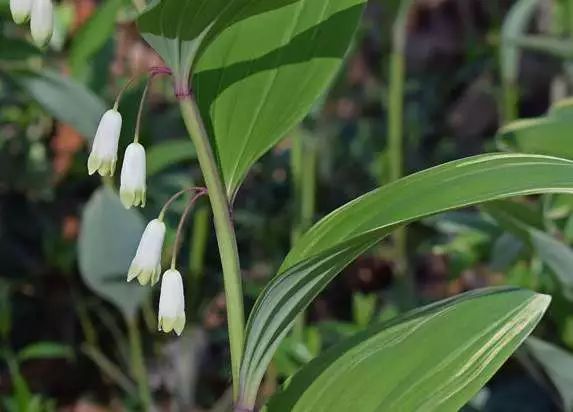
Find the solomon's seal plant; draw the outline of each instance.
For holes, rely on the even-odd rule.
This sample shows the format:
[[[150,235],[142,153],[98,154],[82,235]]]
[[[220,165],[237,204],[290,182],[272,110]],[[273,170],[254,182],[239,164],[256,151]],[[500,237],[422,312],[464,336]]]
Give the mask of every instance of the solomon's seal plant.
[[[350,45],[366,0],[156,0],[140,13],[137,22],[142,36],[163,59],[166,67],[153,69],[142,97],[133,140],[122,159],[120,193],[124,207],[145,206],[146,187],[145,149],[138,140],[142,109],[150,81],[158,74],[169,74],[187,132],[195,148],[205,187],[194,187],[175,194],[166,202],[158,217],[148,223],[126,277],[145,285],[153,285],[160,281],[162,252],[166,228],[163,215],[177,197],[190,195],[179,221],[169,269],[162,275],[158,317],[158,330],[183,334],[185,323],[184,285],[176,261],[185,221],[198,198],[205,195],[210,202],[222,268],[226,301],[234,407],[236,411],[253,411],[263,402],[270,411],[447,411],[459,409],[472,398],[535,327],[550,302],[550,297],[515,288],[495,288],[471,292],[412,312],[343,341],[301,368],[271,400],[259,399],[259,388],[276,350],[306,307],[346,266],[402,225],[437,213],[499,199],[541,193],[573,193],[573,161],[548,156],[496,153],[454,161],[399,179],[366,194],[332,212],[299,237],[276,274],[260,294],[245,323],[241,269],[232,212],[234,198],[251,166],[303,119],[334,78]],[[102,115],[88,162],[88,173],[114,176],[122,121],[118,102],[129,81],[118,96],[114,107]],[[46,9],[48,0],[35,0],[32,10],[32,33],[40,41],[46,24],[34,24],[34,9]],[[19,21],[25,19],[26,7],[12,8]]]

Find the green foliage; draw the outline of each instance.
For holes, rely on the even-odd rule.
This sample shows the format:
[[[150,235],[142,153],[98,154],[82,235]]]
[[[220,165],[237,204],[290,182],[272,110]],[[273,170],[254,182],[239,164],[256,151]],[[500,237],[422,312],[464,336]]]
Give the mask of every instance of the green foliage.
[[[82,85],[53,71],[45,70],[43,71],[12,71],[8,74],[47,111],[59,120],[72,126],[82,135],[87,138],[92,139],[95,134],[99,121],[106,108],[103,101]]]
[[[65,358],[70,360],[73,356],[73,350],[67,345],[55,342],[38,342],[27,346],[18,352],[17,356],[19,361],[38,359]]]
[[[245,351],[241,369],[242,395],[251,403],[267,366],[275,350],[288,331],[297,314],[306,307],[319,292],[351,261],[399,226],[432,214],[501,198],[534,193],[571,191],[570,183],[573,178],[573,162],[561,159],[529,155],[492,154],[451,162],[404,178],[361,197],[333,212],[311,228],[297,243],[285,259],[278,274],[267,286],[258,298],[247,325]]]
[[[522,290],[504,288],[475,291],[416,310],[388,323],[378,325],[339,344],[322,354],[295,374],[283,391],[270,400],[267,411],[349,411],[359,406],[359,411],[457,411],[472,398],[535,327],[549,304],[550,297]]]
[[[180,162],[192,160],[196,158],[195,150],[191,142],[184,140],[174,140],[160,143],[152,146],[147,152],[147,173],[149,177],[159,173],[169,167]]]
[[[202,115],[213,143],[228,193],[233,196],[252,164],[275,144],[307,114],[316,100],[330,83],[345,55],[362,11],[364,0],[334,0],[326,2],[307,0],[297,0],[285,7],[258,15],[235,24],[214,40],[199,60],[193,83]]]
[[[82,26],[79,32],[74,36],[70,51],[70,64],[75,77],[81,76],[89,67],[90,60],[106,43],[114,32],[116,24],[116,17],[119,9],[125,4],[125,0],[106,0],[90,18],[88,22]]]
[[[554,345],[531,336],[527,341],[527,347],[528,351],[541,366],[555,386],[561,396],[564,406],[564,410],[569,411],[573,410],[573,355],[570,353]]]
[[[102,187],[94,193],[85,208],[81,224],[81,229],[78,250],[80,271],[85,282],[93,291],[118,307],[127,318],[132,318],[150,291],[133,283],[126,283],[127,272],[145,227],[144,221],[137,211],[125,209],[116,193],[110,188]]]
[[[564,100],[554,105],[545,117],[530,119],[518,120],[508,124],[499,131],[497,136],[498,144],[505,149],[513,151],[551,155],[573,159],[573,147],[570,140],[570,131],[573,126],[573,108],[570,100]]]

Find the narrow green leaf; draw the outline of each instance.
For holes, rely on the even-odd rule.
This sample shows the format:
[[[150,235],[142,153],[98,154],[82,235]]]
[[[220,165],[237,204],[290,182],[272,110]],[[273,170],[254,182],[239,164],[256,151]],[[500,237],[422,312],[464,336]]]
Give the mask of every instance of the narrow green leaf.
[[[269,412],[286,411],[330,412],[355,410],[358,404],[361,412],[376,411],[437,411],[442,412],[457,411],[472,398],[530,333],[542,316],[550,301],[550,297],[519,289],[501,288],[475,291],[414,311],[388,323],[378,325],[335,346],[301,369],[289,382],[285,390],[272,398],[268,406]]]
[[[526,342],[528,350],[543,368],[557,389],[564,403],[564,410],[569,411],[573,411],[573,354],[549,343],[533,337],[529,337]]]
[[[9,72],[14,81],[30,94],[44,109],[60,121],[69,124],[78,132],[87,138],[92,139],[95,134],[99,120],[107,107],[102,100],[82,85],[55,72],[45,70],[40,72],[27,71]]]
[[[73,351],[71,347],[65,344],[54,342],[38,342],[27,346],[18,352],[18,360],[23,361],[37,359],[43,359],[60,358],[71,359],[73,356]]]
[[[363,9],[366,0],[296,0],[283,7],[255,14],[258,4],[245,7],[244,13],[255,16],[241,20],[229,27],[213,40],[199,59],[193,78],[193,87],[210,136],[213,141],[219,164],[229,195],[233,196],[252,164],[274,145],[308,113],[314,103],[330,83],[347,51]]]
[[[489,154],[451,162],[407,177],[365,195],[336,210],[311,228],[295,245],[284,261],[278,274],[268,285],[258,298],[247,324],[245,350],[241,372],[242,396],[251,402],[274,351],[289,329],[294,319],[331,280],[352,260],[371,247],[397,227],[433,214],[480,203],[520,195],[548,192],[573,192],[573,161],[543,156],[508,154]]]
[[[128,317],[132,317],[136,312],[149,292],[149,288],[142,287],[134,283],[127,283],[126,279],[129,266],[134,255],[145,226],[144,222],[140,214],[133,210],[125,210],[117,194],[109,188],[102,187],[93,194],[85,208],[82,220],[78,247],[80,272],[85,283],[96,293],[115,305]]]
[[[193,144],[188,140],[178,140],[174,141],[169,141],[160,143],[152,146],[147,153],[147,174],[150,176],[157,174],[166,168],[176,163],[184,161],[191,160],[196,158],[196,153]]]
[[[76,77],[82,74],[88,66],[90,58],[96,54],[105,44],[115,31],[117,13],[125,0],[107,0],[101,5],[84,25],[80,29],[76,35],[74,35],[70,50],[70,64],[73,72]]]
[[[0,36],[0,61],[21,61],[33,57],[41,56],[41,51],[30,43],[18,38],[9,38],[4,36]]]

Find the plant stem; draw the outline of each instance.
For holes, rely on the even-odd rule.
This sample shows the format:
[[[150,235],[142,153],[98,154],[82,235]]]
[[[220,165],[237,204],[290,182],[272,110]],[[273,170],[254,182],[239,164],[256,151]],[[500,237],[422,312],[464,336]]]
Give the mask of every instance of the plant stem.
[[[129,343],[131,358],[131,369],[138,386],[139,398],[143,410],[147,412],[150,411],[151,405],[151,396],[148,384],[148,379],[143,352],[141,344],[141,339],[139,327],[135,316],[125,318],[128,328]]]
[[[199,309],[200,303],[199,298],[204,271],[205,261],[205,255],[209,238],[209,232],[210,212],[208,206],[202,201],[198,203],[194,214],[193,223],[191,231],[191,247],[189,259],[189,283],[187,300],[188,304],[192,311],[192,314],[196,314]]]
[[[292,190],[294,194],[295,208],[293,229],[291,235],[291,244],[295,244],[302,235],[312,224],[315,209],[316,189],[316,180],[315,176],[317,155],[316,150],[316,145],[308,140],[313,137],[308,135],[300,128],[293,137],[291,160],[292,181],[293,181]],[[301,343],[304,339],[305,316],[303,311],[297,318],[292,330],[293,337]]]
[[[401,3],[397,18],[394,25],[393,36],[393,49],[390,60],[388,118],[388,146],[389,176],[391,182],[400,179],[403,174],[404,143],[403,120],[405,69],[405,53],[407,18],[410,8],[414,2],[410,0]],[[407,263],[407,234],[405,228],[398,228],[393,235],[395,256],[395,271],[401,297],[401,304],[406,308],[414,304],[414,283]]]
[[[233,396],[236,401],[239,390],[239,374],[243,349],[244,333],[244,312],[241,277],[239,259],[234,229],[231,217],[229,202],[221,176],[205,129],[196,103],[191,96],[180,96],[180,107],[185,124],[196,149],[199,162],[209,194],[223,271],[229,334],[233,385]]]

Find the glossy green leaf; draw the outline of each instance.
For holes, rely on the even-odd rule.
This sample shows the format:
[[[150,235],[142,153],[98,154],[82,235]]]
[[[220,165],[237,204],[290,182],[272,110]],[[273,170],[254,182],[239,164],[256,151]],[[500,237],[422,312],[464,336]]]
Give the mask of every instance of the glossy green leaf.
[[[102,187],[93,194],[85,208],[82,220],[78,247],[80,272],[85,283],[96,293],[116,305],[128,318],[133,316],[149,292],[149,288],[142,287],[135,283],[127,283],[126,279],[128,268],[134,255],[145,226],[143,219],[139,213],[131,209],[126,211],[119,198],[110,188]]]
[[[71,359],[73,356],[73,351],[71,347],[62,343],[52,342],[38,342],[27,346],[18,352],[18,360],[23,361],[37,359],[45,359],[62,358]]]
[[[106,0],[102,5],[97,8],[95,12],[73,37],[73,39],[70,50],[70,65],[75,76],[81,75],[87,68],[89,64],[89,59],[97,53],[107,42],[114,32],[116,24],[116,17],[120,7],[124,4],[124,0]]]
[[[451,162],[407,177],[362,196],[328,215],[303,235],[285,259],[278,274],[268,285],[258,298],[247,324],[245,349],[241,373],[242,397],[252,400],[274,351],[291,326],[294,319],[335,276],[356,257],[371,247],[397,227],[430,215],[483,202],[519,195],[548,192],[573,192],[573,161],[537,155],[489,154]]]
[[[549,343],[533,337],[529,337],[526,342],[528,350],[542,367],[558,391],[564,403],[564,410],[569,411],[573,411],[573,354]]]
[[[209,134],[214,144],[219,164],[229,195],[233,196],[252,164],[275,144],[308,113],[313,104],[331,82],[347,51],[363,9],[366,0],[296,0],[283,7],[260,13],[235,23],[214,39],[199,59],[193,78],[193,87]]]
[[[475,291],[414,311],[388,323],[378,325],[335,346],[301,369],[289,382],[285,390],[272,398],[268,406],[269,412],[288,411],[339,412],[355,410],[358,404],[360,412],[377,411],[397,411],[404,412],[433,411],[440,412],[457,411],[472,398],[530,333],[542,316],[550,301],[550,297],[519,289],[500,288]]]
[[[9,72],[10,76],[40,104],[44,109],[58,120],[71,126],[84,137],[92,139],[95,134],[99,121],[107,107],[102,100],[85,87],[71,79],[54,72],[45,70],[40,72],[25,71]]]
[[[164,142],[154,145],[147,151],[147,174],[151,176],[156,174],[178,162],[191,160],[196,158],[196,153],[193,144],[188,140],[177,140]]]
[[[180,80],[187,80],[189,76],[195,57],[200,46],[204,47],[220,33],[228,27],[238,21],[266,11],[281,7],[297,0],[155,0],[138,19],[138,27],[144,38],[159,54]]]

